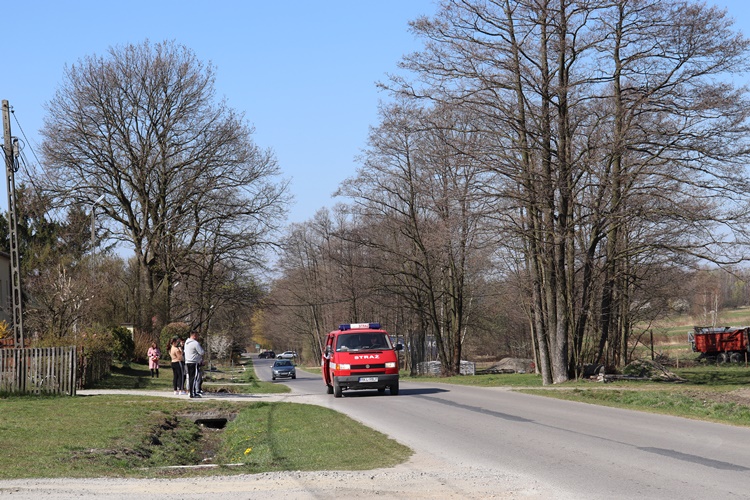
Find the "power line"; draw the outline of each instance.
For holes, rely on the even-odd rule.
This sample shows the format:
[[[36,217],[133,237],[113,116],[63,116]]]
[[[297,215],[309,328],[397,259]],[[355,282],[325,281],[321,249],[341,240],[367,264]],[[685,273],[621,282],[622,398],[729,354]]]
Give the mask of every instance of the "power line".
[[[39,186],[35,180],[35,175],[32,175],[29,169],[24,150],[26,145],[29,148],[40,170],[42,175],[46,178],[47,182],[50,182],[47,172],[41,167],[41,163],[35,152],[34,148],[26,134],[13,108],[11,107],[10,111],[18,127],[24,140],[24,148],[21,148],[20,162],[24,168],[24,173],[27,180],[32,189],[32,191],[38,200],[42,199],[43,188]],[[47,213],[43,213],[42,217],[47,218]],[[38,173],[36,168],[34,174]]]
[[[25,141],[28,145],[31,150],[31,152],[35,159],[37,164],[41,166],[41,163],[36,155],[34,149],[31,145],[31,142],[26,135],[25,132],[18,119],[13,108],[11,108],[11,113],[18,126]],[[25,165],[25,160],[24,163]],[[28,176],[28,171],[27,174]]]

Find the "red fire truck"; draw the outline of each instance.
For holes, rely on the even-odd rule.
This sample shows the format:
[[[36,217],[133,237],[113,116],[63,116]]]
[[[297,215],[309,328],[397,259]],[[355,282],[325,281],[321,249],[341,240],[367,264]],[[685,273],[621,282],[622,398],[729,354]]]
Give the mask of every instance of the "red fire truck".
[[[399,363],[397,351],[403,350],[402,344],[393,344],[387,332],[377,323],[341,324],[339,329],[331,332],[327,336],[322,359],[322,376],[327,388],[327,392],[337,398],[341,397],[344,390],[377,389],[382,395],[387,387],[392,395],[397,395],[399,391]]]
[[[688,332],[688,339],[694,352],[700,352],[698,359],[706,359],[710,361],[727,362],[738,362],[747,360],[750,344],[747,339],[750,331],[750,327],[701,327],[695,326],[693,332]]]

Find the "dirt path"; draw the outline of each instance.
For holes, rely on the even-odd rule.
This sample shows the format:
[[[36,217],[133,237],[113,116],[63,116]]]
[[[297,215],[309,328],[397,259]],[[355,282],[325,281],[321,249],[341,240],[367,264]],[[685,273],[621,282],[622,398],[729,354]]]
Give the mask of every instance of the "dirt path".
[[[262,498],[281,497],[292,499],[347,498],[364,499],[467,499],[535,499],[550,498],[549,494],[529,488],[517,488],[516,479],[502,477],[496,471],[470,469],[450,470],[426,457],[415,456],[411,461],[393,468],[364,471],[278,472],[249,475],[170,479],[46,479],[0,481],[0,496],[27,500],[42,498],[52,500],[101,498],[143,500],[157,498],[165,500],[216,498],[225,495],[235,498]]]

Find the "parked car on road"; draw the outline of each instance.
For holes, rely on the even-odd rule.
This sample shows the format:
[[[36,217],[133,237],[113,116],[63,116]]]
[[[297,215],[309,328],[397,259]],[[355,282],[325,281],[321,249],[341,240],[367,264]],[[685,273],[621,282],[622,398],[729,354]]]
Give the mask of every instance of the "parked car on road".
[[[276,356],[280,359],[293,359],[297,357],[297,353],[294,351],[286,351]]]
[[[276,380],[276,378],[289,378],[296,379],[296,370],[294,365],[291,360],[283,359],[277,359],[274,363],[272,367],[272,380]]]
[[[274,351],[268,350],[269,351],[264,351],[259,354],[259,359],[272,359],[276,357],[276,355]]]

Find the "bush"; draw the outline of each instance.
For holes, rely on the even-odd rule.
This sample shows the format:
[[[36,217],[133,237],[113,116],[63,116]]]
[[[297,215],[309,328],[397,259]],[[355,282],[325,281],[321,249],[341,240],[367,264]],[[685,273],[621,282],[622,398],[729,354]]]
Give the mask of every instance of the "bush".
[[[191,330],[189,324],[182,322],[174,322],[166,325],[162,330],[160,334],[160,349],[163,357],[168,358],[169,356],[169,347],[172,338],[176,336],[184,340],[188,338]]]
[[[82,329],[76,333],[69,333],[63,336],[58,336],[51,334],[43,335],[33,342],[33,347],[56,347],[75,346],[85,352],[96,353],[105,353],[112,354],[114,350],[114,337],[112,331],[100,325],[93,325]]]
[[[112,354],[114,359],[122,362],[124,366],[129,366],[135,355],[135,343],[131,331],[123,327],[114,327],[110,329],[113,339],[113,350]]]
[[[136,330],[133,335],[134,343],[134,361],[141,363],[147,363],[147,353],[151,343],[156,340],[153,334],[149,334]]]
[[[112,331],[101,326],[96,325],[91,327],[86,328],[79,337],[79,345],[83,347],[85,352],[94,353],[112,353],[114,350],[114,337]]]

